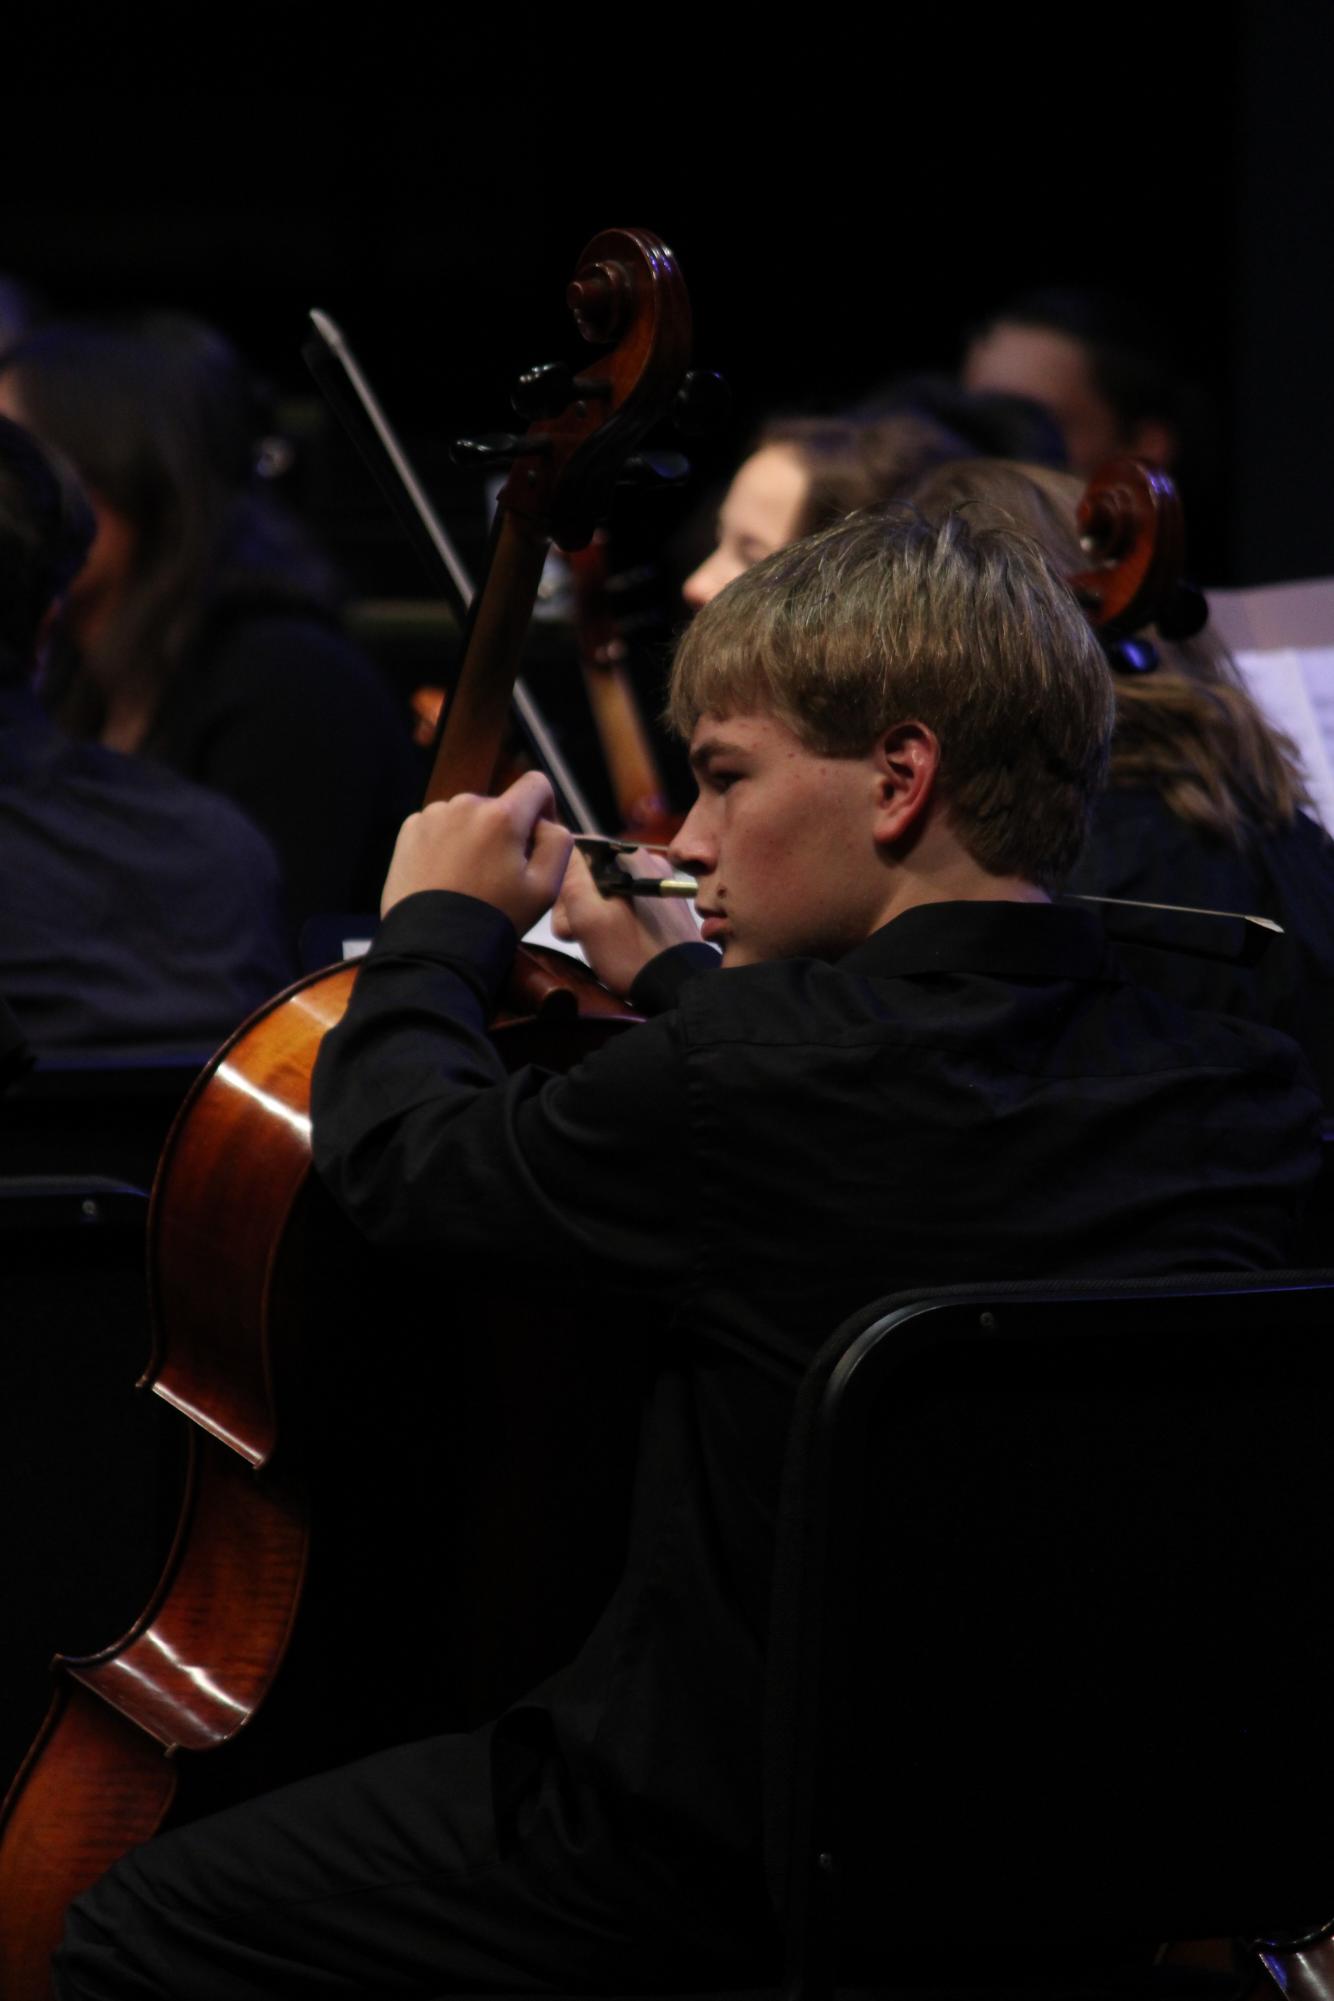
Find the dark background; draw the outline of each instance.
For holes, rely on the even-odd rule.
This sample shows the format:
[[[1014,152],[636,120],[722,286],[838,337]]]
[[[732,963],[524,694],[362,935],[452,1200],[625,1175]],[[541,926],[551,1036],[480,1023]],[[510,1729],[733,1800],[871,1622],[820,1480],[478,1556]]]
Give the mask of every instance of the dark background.
[[[275,5],[253,19],[207,12],[91,26],[77,14],[52,21],[53,47],[77,50],[78,90],[62,91],[49,53],[25,64],[40,89],[18,98],[0,147],[6,165],[0,267],[37,284],[60,311],[177,304],[224,326],[287,399],[310,392],[299,354],[305,309],[318,303],[338,317],[395,419],[442,483],[449,437],[505,424],[509,380],[519,365],[570,351],[560,297],[583,240],[606,223],[637,222],[663,233],[681,258],[695,305],[698,361],[725,372],[738,398],[734,430],[704,455],[701,480],[730,466],[766,409],[835,407],[901,370],[953,365],[968,323],[1015,289],[1050,282],[1113,286],[1160,306],[1213,402],[1223,442],[1214,579],[1251,582],[1334,571],[1325,279],[1334,178],[1327,80],[1334,68],[1334,11],[1316,6],[1150,7],[1137,1],[1113,15],[1016,9],[778,13],[692,4],[672,14],[381,8],[346,29],[315,8]]]

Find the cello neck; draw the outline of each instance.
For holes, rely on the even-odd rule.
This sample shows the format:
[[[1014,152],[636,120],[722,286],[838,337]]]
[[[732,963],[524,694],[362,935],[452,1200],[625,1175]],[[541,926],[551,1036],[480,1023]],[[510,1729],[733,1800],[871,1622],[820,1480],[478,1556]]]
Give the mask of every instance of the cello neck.
[[[485,584],[470,610],[458,675],[443,718],[425,798],[428,805],[463,792],[489,793],[508,727],[509,708],[550,540],[537,524],[502,507],[497,512]]]
[[[505,731],[507,713],[546,556],[553,540],[569,551],[585,548],[610,504],[624,462],[679,389],[689,360],[690,314],[684,287],[668,246],[645,230],[609,230],[586,245],[566,296],[580,334],[598,353],[586,356],[580,373],[557,368],[556,381],[538,382],[540,411],[524,437],[497,440],[512,468],[500,493],[486,580],[471,609],[459,674],[444,714],[425,802],[490,790]]]

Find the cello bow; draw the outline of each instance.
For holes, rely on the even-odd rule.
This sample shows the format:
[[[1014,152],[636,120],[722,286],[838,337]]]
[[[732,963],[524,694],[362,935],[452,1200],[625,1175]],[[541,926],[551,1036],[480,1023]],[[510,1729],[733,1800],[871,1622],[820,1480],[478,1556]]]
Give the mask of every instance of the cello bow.
[[[324,312],[313,308],[309,315],[312,332],[302,351],[308,367],[343,427],[379,485],[431,579],[464,625],[476,596],[475,586],[393,427],[340,327]],[[594,815],[533,694],[517,674],[512,689],[513,708],[532,752],[548,776],[575,826],[583,833],[595,832]],[[432,713],[433,735],[437,733],[443,695]]]

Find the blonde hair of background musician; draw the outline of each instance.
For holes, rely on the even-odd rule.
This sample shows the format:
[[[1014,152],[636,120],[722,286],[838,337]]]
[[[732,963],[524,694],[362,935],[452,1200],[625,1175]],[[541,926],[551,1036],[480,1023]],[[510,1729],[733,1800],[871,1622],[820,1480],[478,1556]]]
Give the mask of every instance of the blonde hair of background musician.
[[[1157,791],[1178,819],[1240,848],[1250,831],[1271,831],[1289,823],[1307,795],[1293,744],[1266,721],[1219,638],[1207,628],[1194,641],[1172,643],[1153,635],[1160,665],[1150,673],[1114,675],[1117,715],[1109,778],[1112,787]],[[1079,544],[1075,513],[1085,486],[1080,479],[1051,469],[996,460],[959,461],[929,474],[913,492],[913,503],[935,521],[961,513],[978,527],[1016,530],[1034,537],[1063,575],[1089,566]]]
[[[1080,852],[1094,796],[1104,780],[1114,701],[1109,667],[1074,597],[1032,538],[953,517],[934,525],[902,503],[850,517],[774,553],[747,571],[698,612],[677,649],[669,692],[668,721],[687,739],[702,714],[769,713],[785,723],[808,749],[830,757],[861,757],[880,734],[900,721],[917,720],[940,739],[939,789],[959,840],[982,869],[1055,888]]]

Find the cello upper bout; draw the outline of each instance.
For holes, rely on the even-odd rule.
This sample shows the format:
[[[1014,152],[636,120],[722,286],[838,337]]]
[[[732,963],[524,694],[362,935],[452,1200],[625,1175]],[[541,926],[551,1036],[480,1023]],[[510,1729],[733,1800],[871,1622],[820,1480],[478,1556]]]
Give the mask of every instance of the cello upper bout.
[[[142,1381],[257,1468],[268,1461],[278,1441],[273,1381],[271,1305],[276,1256],[288,1219],[310,1171],[310,1083],[319,1042],[344,1014],[358,968],[347,963],[300,981],[243,1024],[201,1073],[171,1129],[155,1180],[149,1223],[153,1354]]]
[[[142,1382],[253,1466],[266,1466],[279,1444],[274,1343],[283,1249],[293,1212],[311,1180],[310,1083],[320,1042],[346,1011],[358,967],[349,963],[309,977],[281,994],[237,1031],[197,1080],[169,1134],[154,1185],[149,1231],[154,1349]],[[600,984],[582,963],[558,952],[521,946],[496,1029],[519,1036],[514,1051],[562,1068],[638,1016]]]

